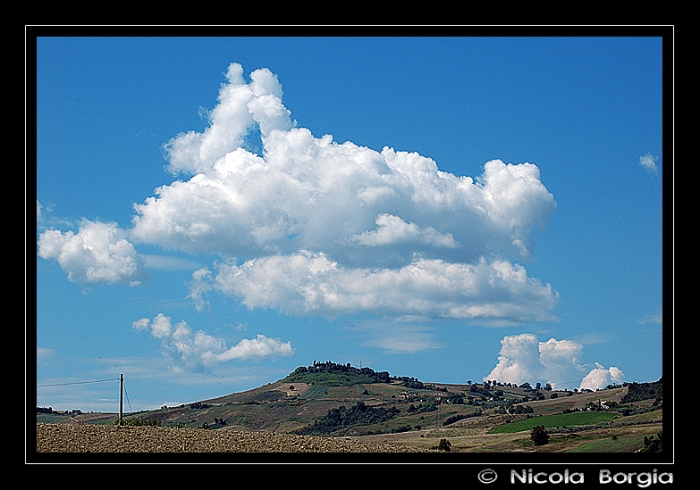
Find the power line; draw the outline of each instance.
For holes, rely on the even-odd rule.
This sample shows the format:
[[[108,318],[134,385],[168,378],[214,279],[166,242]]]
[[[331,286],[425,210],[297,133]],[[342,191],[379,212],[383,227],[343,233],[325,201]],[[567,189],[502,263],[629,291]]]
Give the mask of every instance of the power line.
[[[664,363],[657,363],[645,366],[644,366],[623,372],[623,374],[627,374],[636,372],[655,367],[657,367],[663,364]],[[564,385],[572,383],[576,383],[580,381],[581,380],[571,380],[569,381],[562,382],[556,381],[551,383],[553,383],[559,385]]]
[[[111,378],[96,380],[79,381],[75,382],[61,383],[38,385],[36,387],[49,387],[64,386],[86,384],[105,382],[116,381],[120,381],[120,397],[119,420],[120,426],[122,422],[122,395],[125,395],[129,406],[130,413],[133,413],[133,411],[129,397],[123,382],[123,374],[118,378]]]
[[[53,384],[37,385],[37,387],[44,387],[63,386],[83,384],[95,383],[111,381],[117,381],[120,379],[118,378],[109,378],[111,379],[94,380],[77,382],[65,383]]]
[[[655,363],[657,364],[653,364],[630,370],[626,371],[626,373],[631,373],[636,372],[650,368],[655,367],[657,367],[663,364],[664,363]]]
[[[128,405],[129,405],[129,413],[133,413],[133,409],[132,409],[130,401],[127,390],[126,391],[126,386],[124,386],[124,393],[126,397]]]

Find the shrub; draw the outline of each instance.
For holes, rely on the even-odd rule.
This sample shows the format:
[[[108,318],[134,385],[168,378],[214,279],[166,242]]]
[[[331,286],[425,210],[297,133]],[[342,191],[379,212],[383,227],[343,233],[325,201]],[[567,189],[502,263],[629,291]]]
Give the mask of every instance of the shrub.
[[[657,438],[645,436],[644,439],[644,448],[640,450],[640,452],[647,453],[659,453],[663,452],[663,436],[662,432],[657,433]]]
[[[546,445],[549,441],[549,435],[543,426],[534,426],[531,431],[531,439],[536,446]]]
[[[441,439],[438,446],[438,449],[441,450],[448,452],[451,450],[451,444],[449,440],[445,439]]]
[[[209,408],[209,405],[205,403],[197,402],[193,402],[195,403],[192,403],[188,406],[192,409],[204,409]]]

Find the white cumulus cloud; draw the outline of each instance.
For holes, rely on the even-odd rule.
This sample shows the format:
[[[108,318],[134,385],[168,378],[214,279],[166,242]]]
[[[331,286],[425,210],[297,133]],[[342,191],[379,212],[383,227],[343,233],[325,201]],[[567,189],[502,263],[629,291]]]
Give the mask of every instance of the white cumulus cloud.
[[[64,233],[55,229],[44,231],[38,240],[39,256],[45,259],[55,259],[67,274],[70,281],[80,283],[126,283],[130,285],[138,285],[148,281],[148,276],[143,268],[143,261],[137,254],[133,245],[126,237],[126,233],[115,224],[83,220],[77,233],[70,231]]]
[[[163,353],[173,361],[173,369],[181,370],[201,371],[216,364],[236,359],[266,358],[276,356],[290,356],[295,352],[290,343],[260,335],[252,339],[243,339],[237,344],[228,348],[224,339],[214,337],[201,330],[193,332],[189,325],[183,320],[174,325],[170,318],[160,312],[152,321],[147,318],[138,319],[132,323],[133,330],[150,330],[152,336],[160,341]]]
[[[165,145],[168,172],[179,178],[154,190],[154,195],[135,205],[131,229],[121,230],[114,225],[88,224],[77,233],[48,230],[40,238],[40,257],[57,259],[73,282],[142,282],[142,264],[132,244],[146,244],[193,254],[214,254],[223,258],[216,271],[205,268],[194,273],[190,295],[201,308],[210,292],[223,293],[252,308],[276,308],[292,314],[334,315],[364,311],[396,315],[419,315],[441,318],[485,319],[504,322],[552,320],[558,296],[551,286],[532,279],[517,261],[528,261],[533,255],[532,231],[545,226],[557,207],[554,198],[541,181],[539,168],[531,163],[512,164],[497,160],[485,162],[482,174],[473,178],[440,171],[436,162],[417,153],[385,147],[378,151],[349,142],[337,143],[330,134],[317,137],[294,121],[282,101],[283,89],[276,75],[266,68],[254,70],[246,81],[241,64],[229,65],[214,108],[208,113],[206,130],[179,133]],[[185,266],[185,262],[167,262],[152,255],[146,259],[149,266]],[[259,153],[248,151],[247,138],[259,134],[262,147]]]
[[[422,229],[414,223],[407,223],[397,216],[393,216],[388,214],[381,214],[376,218],[377,229],[372,231],[365,231],[351,238],[361,245],[370,246],[392,245],[396,243],[412,241],[440,247],[456,248],[458,245],[450,233],[444,234],[437,232],[433,227],[429,227]]]
[[[582,380],[579,387],[581,389],[589,389],[594,390],[604,388],[612,384],[618,384],[624,381],[625,377],[622,371],[616,367],[611,367],[607,369],[598,363],[596,363],[596,367],[591,370]]]
[[[231,65],[205,132],[180,134],[168,144],[170,171],[192,177],[156,188],[156,195],[135,206],[132,240],[193,253],[214,253],[230,258],[219,265],[213,284],[194,279],[190,295],[203,306],[206,293],[216,289],[252,307],[276,308],[294,314],[339,314],[366,311],[457,318],[500,318],[506,321],[549,320],[557,298],[555,290],[528,277],[524,268],[509,258],[528,259],[532,254],[531,234],[535,228],[545,226],[557,205],[541,181],[538,167],[530,163],[508,164],[496,159],[485,164],[483,174],[475,178],[442,172],[431,158],[386,147],[378,151],[347,142],[339,144],[329,135],[316,137],[306,128],[298,127],[282,104],[282,86],[270,70],[255,70],[246,84],[240,64]],[[244,137],[257,126],[264,146],[260,155],[245,150]],[[209,280],[213,274],[207,269],[194,275]]]
[[[250,84],[246,84],[243,75],[243,70],[240,64],[232,63],[227,70],[226,77],[227,83],[222,85],[218,98],[218,104],[209,114],[209,127],[202,133],[192,131],[180,134],[168,142],[165,148],[169,157],[169,169],[173,174],[182,173],[197,174],[211,169],[215,162],[222,157],[242,146],[246,135],[254,124],[258,124],[262,133],[266,135],[273,129],[289,129],[292,124],[289,111],[281,104],[282,88],[275,75],[267,69],[260,69],[252,72]]]
[[[524,268],[506,261],[481,259],[477,264],[457,264],[435,259],[418,258],[406,266],[397,269],[349,268],[329,259],[325,254],[303,251],[290,255],[278,255],[249,260],[238,266],[235,262],[218,264],[217,274],[207,270],[199,270],[193,276],[192,293],[199,302],[203,293],[215,290],[239,300],[249,308],[277,308],[286,313],[301,315],[323,315],[331,317],[342,314],[353,314],[363,311],[386,315],[416,315],[436,318],[491,319],[506,319],[515,321],[552,320],[547,311],[554,307],[557,296],[550,286],[528,277]]]
[[[539,168],[529,163],[515,165],[496,160],[485,163],[483,174],[475,179],[440,171],[433,159],[388,148],[378,151],[347,142],[339,144],[329,135],[315,137],[308,129],[296,126],[283,104],[280,81],[267,69],[255,70],[246,84],[240,65],[232,63],[204,133],[191,132],[178,135],[167,145],[170,171],[192,177],[156,188],[156,195],[136,205],[131,236],[139,241],[194,253],[219,253],[241,257],[253,257],[275,253],[293,253],[302,249],[324,252],[343,262],[380,261],[389,257],[409,262],[415,250],[451,260],[474,260],[498,247],[502,254],[528,258],[532,252],[530,237],[534,227],[545,226],[557,204],[540,180]],[[262,156],[245,150],[244,137],[254,128],[260,129],[263,146]],[[369,255],[366,249],[369,245],[375,248]]]
[[[639,162],[641,166],[651,173],[658,173],[658,167],[656,163],[659,157],[654,156],[650,153],[647,153],[639,158]]]
[[[484,379],[492,380],[519,385],[526,382],[533,385],[538,382],[542,384],[550,383],[553,388],[563,388],[571,385],[583,389],[598,389],[623,380],[625,375],[616,366],[606,370],[598,362],[590,372],[582,362],[583,346],[575,341],[550,339],[541,343],[533,333],[503,337],[497,365]]]
[[[539,180],[539,170],[532,164],[512,165],[496,160],[487,163],[478,181],[438,171],[433,161],[419,155],[385,149],[379,152],[347,143],[340,145],[327,138],[315,139],[307,129],[295,128],[289,131],[275,131],[265,140],[265,158],[238,148],[222,157],[207,171],[156,189],[156,195],[137,205],[131,235],[135,240],[193,253],[222,253],[233,256],[252,257],[275,253],[289,253],[304,249],[327,252],[339,260],[356,264],[366,260],[380,262],[394,256],[407,263],[415,251],[450,260],[473,260],[496,249],[503,254],[526,259],[532,255],[531,233],[537,227],[544,226],[556,207],[552,196]],[[376,246],[369,255],[366,246]]]

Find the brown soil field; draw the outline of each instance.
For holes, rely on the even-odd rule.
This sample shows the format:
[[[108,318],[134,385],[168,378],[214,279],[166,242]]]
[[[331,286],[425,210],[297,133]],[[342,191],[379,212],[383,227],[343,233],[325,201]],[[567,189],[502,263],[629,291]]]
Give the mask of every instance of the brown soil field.
[[[394,444],[339,438],[328,438],[261,432],[250,432],[224,429],[214,430],[186,428],[173,428],[142,426],[135,426],[63,424],[37,424],[37,453],[401,453],[432,452],[425,449]]]

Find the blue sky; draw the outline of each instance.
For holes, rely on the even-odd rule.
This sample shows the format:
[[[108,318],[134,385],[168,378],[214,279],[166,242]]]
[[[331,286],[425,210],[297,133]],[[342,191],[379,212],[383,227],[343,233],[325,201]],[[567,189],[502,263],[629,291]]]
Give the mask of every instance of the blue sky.
[[[653,381],[662,376],[662,195],[664,164],[662,101],[662,37],[268,37],[37,37],[36,66],[36,139],[36,345],[37,405],[65,409],[117,411],[119,374],[124,373],[130,409],[139,410],[206,399],[267,384],[317,360],[354,364],[430,382],[462,383],[492,378],[505,382],[549,382],[558,388],[598,387],[621,381]]]

